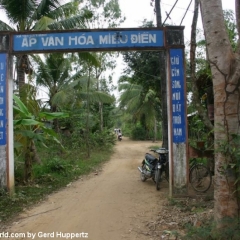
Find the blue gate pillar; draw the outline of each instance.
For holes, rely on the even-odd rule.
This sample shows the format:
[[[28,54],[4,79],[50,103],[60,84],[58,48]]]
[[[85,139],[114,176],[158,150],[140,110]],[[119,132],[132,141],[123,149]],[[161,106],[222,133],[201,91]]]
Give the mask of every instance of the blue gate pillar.
[[[13,147],[14,149],[13,142],[13,90],[12,67],[12,58],[10,54],[8,54],[9,48],[9,35],[3,33],[0,37],[0,188],[7,188],[11,195],[14,191],[14,164]]]
[[[170,196],[179,195],[186,196],[188,193],[188,170],[187,147],[187,115],[186,102],[187,104],[186,87],[185,65],[184,56],[184,48],[173,48],[168,51],[168,91],[168,112],[169,120],[168,118],[169,141],[169,158],[171,175],[170,184]]]

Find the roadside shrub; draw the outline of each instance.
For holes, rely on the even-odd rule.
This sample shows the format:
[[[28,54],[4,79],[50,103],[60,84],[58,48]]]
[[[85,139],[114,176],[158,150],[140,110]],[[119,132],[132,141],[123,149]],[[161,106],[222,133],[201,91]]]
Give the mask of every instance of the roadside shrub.
[[[222,220],[223,225],[227,226],[220,229],[217,229],[214,220],[206,221],[204,223],[201,227],[198,227],[190,225],[190,224],[186,226],[187,231],[188,231],[186,235],[182,238],[185,240],[193,240],[191,239],[200,240],[224,240],[229,239],[234,240],[238,240],[240,235],[240,232],[239,219],[226,218]]]
[[[68,168],[70,168],[70,165],[66,162],[67,161],[62,159],[56,158],[53,159],[47,163],[47,168],[52,172],[67,172]]]
[[[131,133],[131,139],[136,140],[144,140],[146,139],[145,135],[146,137],[146,131],[143,127],[139,126],[138,126],[134,128]]]
[[[112,147],[114,145],[116,138],[113,132],[109,130],[107,130],[100,132],[101,131],[97,131],[91,134],[91,138],[90,136],[91,141],[90,143],[92,147],[103,148],[108,147]]]

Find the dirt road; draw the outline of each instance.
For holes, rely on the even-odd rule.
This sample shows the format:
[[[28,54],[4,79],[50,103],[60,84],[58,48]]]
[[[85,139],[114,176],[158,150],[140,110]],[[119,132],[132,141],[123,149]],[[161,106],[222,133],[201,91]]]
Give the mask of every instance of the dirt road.
[[[6,231],[9,235],[15,233],[15,237],[9,239],[76,239],[103,240],[121,240],[119,239],[144,240],[149,239],[149,237],[143,234],[146,223],[156,216],[161,208],[161,201],[165,199],[168,195],[168,186],[165,182],[160,191],[155,191],[155,186],[152,180],[148,180],[144,183],[140,181],[139,172],[137,168],[140,164],[144,154],[153,143],[141,141],[136,142],[123,138],[123,142],[118,142],[115,148],[115,152],[109,162],[104,165],[102,171],[97,175],[93,174],[75,182],[64,189],[56,193],[49,196],[46,201],[23,213]]]

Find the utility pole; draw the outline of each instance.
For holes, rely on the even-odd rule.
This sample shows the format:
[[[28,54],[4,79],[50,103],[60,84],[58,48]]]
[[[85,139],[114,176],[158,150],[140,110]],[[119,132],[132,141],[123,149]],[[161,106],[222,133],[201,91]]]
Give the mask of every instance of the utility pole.
[[[161,27],[162,25],[161,9],[161,5],[160,4],[161,0],[155,0],[155,5],[156,17],[157,27]]]
[[[160,73],[161,87],[161,93],[162,101],[161,99],[162,105],[162,141],[163,139],[162,147],[164,147],[168,149],[168,120],[167,101],[167,88],[166,69],[166,60],[165,51],[160,51],[159,54]],[[161,5],[161,3],[160,5],[161,0],[155,0],[155,5],[156,17],[157,27],[162,27],[162,26]]]

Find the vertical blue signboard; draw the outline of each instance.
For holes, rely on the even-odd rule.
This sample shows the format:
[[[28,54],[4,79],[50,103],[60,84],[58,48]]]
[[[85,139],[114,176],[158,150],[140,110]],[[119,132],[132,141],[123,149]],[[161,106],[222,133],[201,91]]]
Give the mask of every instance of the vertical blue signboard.
[[[6,87],[7,69],[7,54],[3,53],[1,53],[0,56],[0,145],[6,145],[6,123],[7,125],[6,116],[7,112],[6,111]]]
[[[170,49],[170,78],[171,82],[172,102],[172,120],[173,138],[173,142],[176,143],[182,143],[186,142],[186,129],[185,108],[186,98],[185,94],[184,69],[184,62],[183,49]]]

